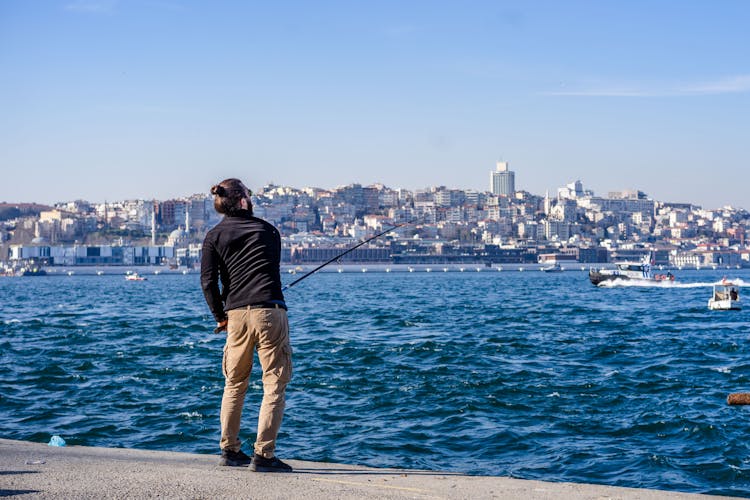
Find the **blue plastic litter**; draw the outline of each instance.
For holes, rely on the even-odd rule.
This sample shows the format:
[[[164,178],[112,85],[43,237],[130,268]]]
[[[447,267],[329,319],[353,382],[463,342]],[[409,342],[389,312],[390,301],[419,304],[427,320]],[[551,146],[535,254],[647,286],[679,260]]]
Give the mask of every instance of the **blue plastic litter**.
[[[63,447],[67,444],[66,443],[63,438],[57,435],[53,435],[55,436],[52,436],[48,444],[50,446]]]

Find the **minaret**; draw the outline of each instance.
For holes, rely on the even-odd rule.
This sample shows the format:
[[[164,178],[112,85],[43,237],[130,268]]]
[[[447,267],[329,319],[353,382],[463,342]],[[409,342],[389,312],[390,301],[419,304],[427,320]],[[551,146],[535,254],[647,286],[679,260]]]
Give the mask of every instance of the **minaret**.
[[[152,207],[151,222],[151,246],[154,247],[156,246],[156,204]]]
[[[544,205],[544,213],[545,215],[549,215],[550,211],[550,205],[549,190],[546,190],[545,194]]]
[[[189,201],[186,205],[185,216],[185,233],[189,235],[190,229],[189,212],[190,208],[190,204]]]

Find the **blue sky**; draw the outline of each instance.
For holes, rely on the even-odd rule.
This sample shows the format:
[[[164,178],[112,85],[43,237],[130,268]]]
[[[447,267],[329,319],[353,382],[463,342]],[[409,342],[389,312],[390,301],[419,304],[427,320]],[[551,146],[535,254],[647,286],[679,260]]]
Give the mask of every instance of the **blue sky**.
[[[539,195],[577,179],[600,195],[623,189],[641,189],[657,200],[696,203],[710,209],[729,204],[750,209],[750,1],[687,1],[326,1],[2,0],[0,12],[0,201],[53,202],[80,198],[95,201],[135,198],[167,198],[207,191],[211,183],[237,175],[254,189],[267,183],[328,188],[355,182],[413,189],[439,185],[486,190],[497,159],[509,161],[518,187]]]

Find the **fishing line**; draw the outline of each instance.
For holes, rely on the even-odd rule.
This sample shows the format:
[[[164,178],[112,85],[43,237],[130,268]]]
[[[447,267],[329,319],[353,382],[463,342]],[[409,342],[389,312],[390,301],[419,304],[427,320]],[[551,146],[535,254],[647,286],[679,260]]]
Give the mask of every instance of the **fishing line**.
[[[282,292],[290,288],[306,278],[332,263],[337,261],[346,255],[365,244],[381,236],[398,228],[419,222],[419,220],[414,220],[395,225],[390,228],[379,233],[369,238],[368,238],[315,268],[304,275],[283,287]]]

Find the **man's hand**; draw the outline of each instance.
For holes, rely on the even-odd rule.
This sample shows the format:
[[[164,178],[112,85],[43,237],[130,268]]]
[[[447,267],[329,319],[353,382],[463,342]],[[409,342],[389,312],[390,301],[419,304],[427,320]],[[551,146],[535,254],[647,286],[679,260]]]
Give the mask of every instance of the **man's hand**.
[[[218,322],[216,328],[214,329],[214,333],[217,334],[223,331],[226,331],[227,329],[228,320],[226,318],[224,321]]]

